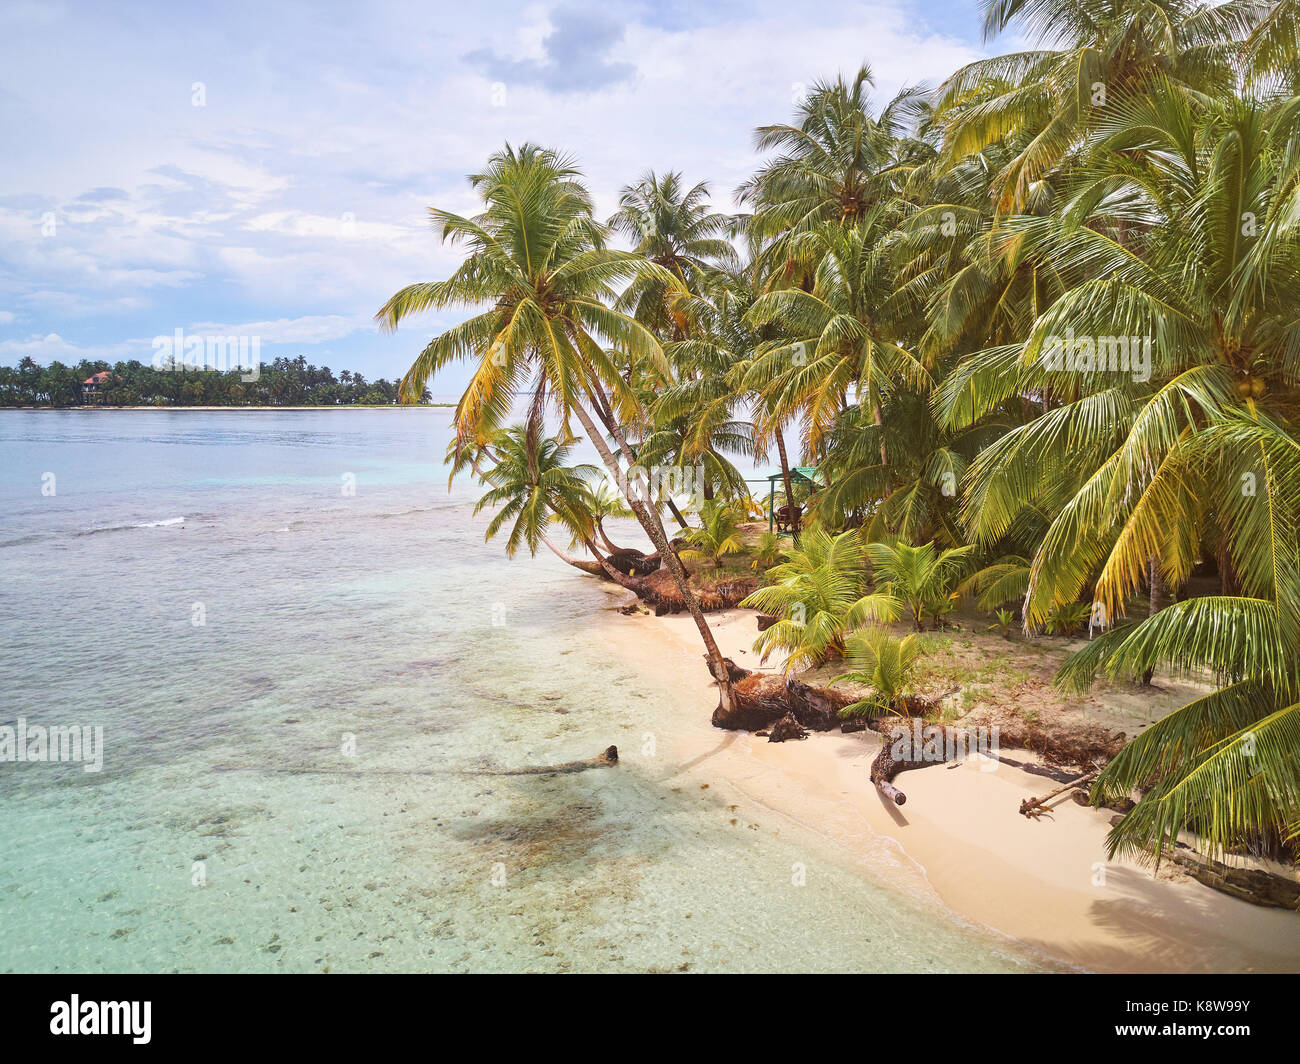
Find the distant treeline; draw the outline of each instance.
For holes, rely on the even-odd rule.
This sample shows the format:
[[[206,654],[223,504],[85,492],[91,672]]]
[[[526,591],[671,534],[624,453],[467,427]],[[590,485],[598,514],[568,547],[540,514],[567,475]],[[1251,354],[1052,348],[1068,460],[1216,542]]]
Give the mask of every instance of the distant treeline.
[[[56,361],[44,369],[29,356],[14,367],[0,367],[0,407],[30,406],[67,407],[96,405],[115,406],[231,406],[392,405],[398,401],[398,384],[381,378],[370,382],[360,373],[344,370],[336,377],[330,369],[309,364],[305,358],[275,358],[270,364],[262,363],[255,380],[251,369],[222,371],[193,367],[159,368],[133,360],[114,364],[99,360],[83,360],[73,367]],[[427,390],[420,401],[430,401]],[[107,374],[96,381],[96,374]]]

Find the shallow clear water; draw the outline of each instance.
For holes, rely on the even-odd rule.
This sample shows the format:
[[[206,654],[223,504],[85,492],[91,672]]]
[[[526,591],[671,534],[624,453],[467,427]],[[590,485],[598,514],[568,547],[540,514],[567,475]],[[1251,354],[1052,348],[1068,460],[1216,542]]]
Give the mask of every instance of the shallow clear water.
[[[854,864],[788,825],[768,832],[756,810],[741,810],[753,830],[660,756],[641,754],[642,735],[674,729],[685,712],[639,668],[612,659],[601,637],[609,595],[549,555],[507,560],[499,543],[485,544],[469,483],[446,491],[447,411],[7,412],[0,414],[0,725],[103,725],[103,771],[56,763],[0,764],[0,971],[1026,970],[1034,964],[1023,951],[891,886],[888,847],[874,868]],[[494,771],[589,757],[613,741],[625,755],[618,770],[561,775],[493,775]],[[791,886],[791,865],[817,855],[806,887]]]

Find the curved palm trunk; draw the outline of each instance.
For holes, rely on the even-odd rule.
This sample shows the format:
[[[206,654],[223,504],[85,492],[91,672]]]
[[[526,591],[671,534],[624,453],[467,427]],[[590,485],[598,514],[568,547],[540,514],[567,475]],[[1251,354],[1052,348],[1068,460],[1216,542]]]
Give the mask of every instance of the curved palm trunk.
[[[719,689],[719,708],[724,718],[733,711],[734,703],[729,676],[725,661],[699,604],[689,586],[685,572],[676,554],[670,547],[666,533],[655,511],[635,496],[618,466],[618,461],[591,416],[581,404],[575,404],[574,410],[605,465],[622,487],[626,500],[659,553],[663,564],[672,576],[695,623],[705,646],[707,659]],[[611,417],[608,428],[626,459],[634,464],[630,449]]]
[[[639,578],[630,577],[614,568],[590,541],[583,542],[595,560],[594,565],[567,553],[555,545],[547,536],[543,535],[541,540],[555,555],[568,564],[590,575],[598,575],[592,570],[598,567],[612,580],[626,589],[638,593],[643,585]]]
[[[682,530],[689,531],[690,526],[673,499],[669,498],[666,501],[668,507],[674,518],[678,523]]]
[[[595,524],[598,535],[608,551],[615,554],[625,549],[620,548],[612,543],[603,527],[603,523],[598,519]]]

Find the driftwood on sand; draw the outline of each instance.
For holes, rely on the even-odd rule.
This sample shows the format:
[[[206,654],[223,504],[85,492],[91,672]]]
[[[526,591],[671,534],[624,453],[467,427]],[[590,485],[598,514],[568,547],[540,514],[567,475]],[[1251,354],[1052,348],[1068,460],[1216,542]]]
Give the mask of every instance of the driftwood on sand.
[[[1019,809],[1020,814],[1030,818],[1037,818],[1047,811],[1046,803],[1060,795],[1089,783],[1097,777],[1099,770],[1094,769],[1081,776],[1062,785],[1043,796],[1025,799],[1021,801]]]
[[[616,745],[611,745],[595,757],[552,765],[528,766],[516,769],[500,770],[487,770],[465,774],[510,776],[519,775],[552,774],[563,774],[579,772],[594,768],[615,766],[620,759]]]

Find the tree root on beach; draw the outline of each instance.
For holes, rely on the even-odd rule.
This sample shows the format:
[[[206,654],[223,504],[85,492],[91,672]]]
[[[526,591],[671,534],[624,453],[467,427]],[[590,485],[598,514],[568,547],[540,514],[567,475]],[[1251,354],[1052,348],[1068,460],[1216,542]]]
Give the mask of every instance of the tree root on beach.
[[[692,577],[692,588],[702,610],[706,612],[714,612],[734,607],[757,588],[757,579],[745,575],[712,582]],[[638,587],[629,587],[640,600],[652,608],[656,616],[683,612],[686,608],[685,600],[668,570],[661,569],[637,581]]]
[[[839,710],[851,703],[853,699],[840,692],[811,686],[794,679],[773,674],[750,672],[729,659],[724,659],[733,688],[733,710],[725,714],[721,706],[713,713],[712,724],[721,729],[755,731],[766,728],[790,714],[804,730],[827,731],[840,723]]]

